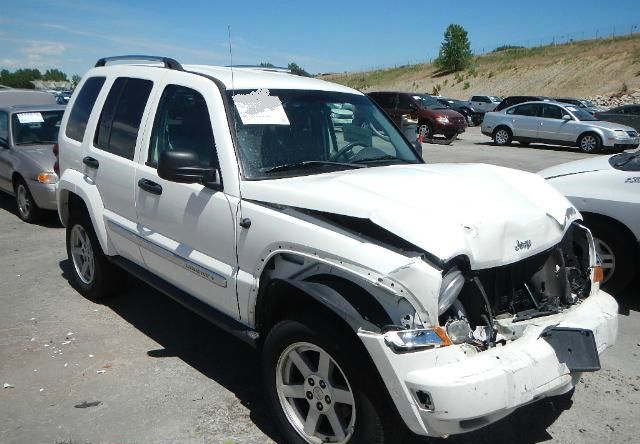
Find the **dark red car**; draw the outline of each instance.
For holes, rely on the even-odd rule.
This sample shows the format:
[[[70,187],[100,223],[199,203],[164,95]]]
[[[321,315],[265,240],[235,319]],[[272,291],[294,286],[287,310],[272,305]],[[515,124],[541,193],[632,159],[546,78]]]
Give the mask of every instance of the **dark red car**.
[[[400,127],[401,115],[410,114],[414,119],[418,119],[418,132],[424,138],[431,138],[435,135],[440,134],[450,138],[465,131],[467,125],[466,120],[460,113],[446,107],[433,97],[425,94],[400,92],[372,92],[367,95],[378,104],[392,119]]]

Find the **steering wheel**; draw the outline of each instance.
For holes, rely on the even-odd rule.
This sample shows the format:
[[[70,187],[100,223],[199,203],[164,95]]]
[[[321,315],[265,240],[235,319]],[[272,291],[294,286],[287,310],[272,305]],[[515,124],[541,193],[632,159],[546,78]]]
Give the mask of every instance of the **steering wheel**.
[[[335,154],[331,156],[329,160],[331,161],[335,161],[346,154],[347,153],[351,151],[357,146],[367,147],[370,146],[363,142],[357,141],[350,143],[346,145],[335,153]]]

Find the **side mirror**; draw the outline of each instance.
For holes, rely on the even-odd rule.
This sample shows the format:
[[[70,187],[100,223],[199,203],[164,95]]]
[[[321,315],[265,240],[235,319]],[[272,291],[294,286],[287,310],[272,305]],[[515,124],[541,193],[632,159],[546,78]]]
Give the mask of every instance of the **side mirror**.
[[[571,116],[570,116],[566,114],[562,116],[562,120],[567,121],[568,121],[572,120]]]
[[[418,109],[418,108],[415,104],[411,103],[409,103],[409,109],[410,109],[412,113],[417,111]]]
[[[221,188],[221,181],[219,169],[209,166],[203,165],[199,160],[197,155],[191,151],[165,151],[161,153],[158,163],[157,170],[159,177],[172,182],[183,183],[200,183],[217,188]]]

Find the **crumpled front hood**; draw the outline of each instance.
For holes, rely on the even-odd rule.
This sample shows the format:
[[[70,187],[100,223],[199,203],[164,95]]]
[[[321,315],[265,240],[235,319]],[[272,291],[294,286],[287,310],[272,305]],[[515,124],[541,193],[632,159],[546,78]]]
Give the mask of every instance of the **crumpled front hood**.
[[[474,270],[511,263],[549,248],[561,240],[567,224],[580,216],[568,200],[556,191],[540,176],[516,170],[481,164],[433,164],[429,165],[396,165],[281,179],[242,182],[242,198],[247,199],[367,219],[426,251],[442,260],[447,260],[460,255],[467,255]]]

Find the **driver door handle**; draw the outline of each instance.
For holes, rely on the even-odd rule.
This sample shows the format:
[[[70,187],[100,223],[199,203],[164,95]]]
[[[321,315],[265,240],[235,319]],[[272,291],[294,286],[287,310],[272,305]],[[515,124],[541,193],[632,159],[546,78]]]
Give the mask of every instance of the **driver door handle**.
[[[161,195],[162,193],[162,186],[150,180],[146,179],[140,179],[138,182],[138,186],[145,191],[149,192],[149,193],[157,195]]]

